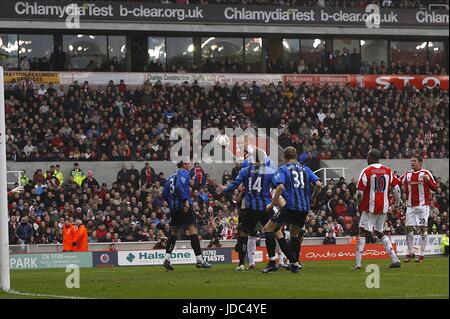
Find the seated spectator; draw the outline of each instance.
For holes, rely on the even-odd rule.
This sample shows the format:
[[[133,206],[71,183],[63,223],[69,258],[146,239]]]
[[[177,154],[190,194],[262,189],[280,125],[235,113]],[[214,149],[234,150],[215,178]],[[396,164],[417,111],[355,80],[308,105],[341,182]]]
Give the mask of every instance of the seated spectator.
[[[324,240],[323,243],[325,245],[332,244],[336,244],[336,237],[334,236],[334,232],[330,230],[331,231],[328,231],[327,235]]]

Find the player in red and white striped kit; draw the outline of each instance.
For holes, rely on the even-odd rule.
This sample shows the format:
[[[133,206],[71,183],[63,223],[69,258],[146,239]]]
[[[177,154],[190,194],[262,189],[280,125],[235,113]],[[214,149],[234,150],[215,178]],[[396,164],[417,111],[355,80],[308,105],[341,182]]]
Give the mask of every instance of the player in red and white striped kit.
[[[400,180],[394,176],[393,171],[388,167],[378,163],[381,155],[378,150],[373,149],[369,151],[367,159],[369,166],[362,170],[358,183],[358,191],[357,195],[358,209],[361,214],[359,226],[359,236],[356,247],[356,257],[354,269],[361,269],[362,257],[367,235],[371,232],[381,240],[392,261],[389,268],[399,268],[401,264],[393,248],[389,237],[384,234],[384,227],[386,216],[390,206],[389,197],[391,190],[394,190],[396,204],[400,203]]]
[[[408,253],[404,261],[404,262],[408,262],[415,257],[413,245],[414,239],[414,231],[415,227],[419,227],[421,235],[419,255],[415,259],[416,262],[423,262],[428,236],[427,230],[428,226],[429,209],[429,205],[432,199],[431,191],[435,191],[437,185],[432,175],[428,170],[422,169],[423,159],[421,156],[413,156],[411,159],[411,170],[404,173],[400,178],[404,191],[407,197],[407,202],[406,220],[405,224],[406,228],[406,240],[408,248]]]

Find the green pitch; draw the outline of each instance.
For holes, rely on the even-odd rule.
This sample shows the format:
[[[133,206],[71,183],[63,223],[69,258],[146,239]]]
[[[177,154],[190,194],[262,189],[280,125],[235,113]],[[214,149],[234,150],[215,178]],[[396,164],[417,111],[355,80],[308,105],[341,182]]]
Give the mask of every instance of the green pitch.
[[[196,268],[192,265],[175,265],[175,271],[169,273],[159,266],[80,269],[80,289],[68,289],[65,285],[67,273],[62,269],[13,271],[11,275],[12,289],[19,292],[39,295],[41,296],[13,295],[0,292],[0,298],[40,298],[47,297],[42,295],[83,297],[88,298],[242,298],[384,298],[392,299],[399,298],[449,298],[449,259],[444,257],[426,258],[423,264],[409,263],[404,265],[399,269],[387,269],[388,261],[366,261],[360,271],[351,271],[352,261],[306,262],[303,270],[297,275],[281,269],[274,273],[263,274],[256,270],[241,272],[233,272],[235,265],[216,265],[210,270]],[[368,289],[365,284],[368,274],[364,269],[370,263],[380,265],[380,289]],[[261,263],[258,268],[264,267]]]

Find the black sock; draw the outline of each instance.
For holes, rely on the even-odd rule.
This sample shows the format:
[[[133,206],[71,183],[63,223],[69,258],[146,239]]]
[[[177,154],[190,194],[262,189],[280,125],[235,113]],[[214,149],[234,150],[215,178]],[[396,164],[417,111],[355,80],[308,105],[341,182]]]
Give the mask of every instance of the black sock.
[[[284,237],[277,240],[281,249],[284,255],[288,258],[290,263],[297,262],[296,258],[294,253],[289,246],[289,245]]]
[[[166,249],[166,253],[167,253],[171,254],[175,246],[175,244],[177,240],[177,236],[176,236],[172,234],[173,235],[170,235]]]
[[[298,237],[292,237],[290,241],[290,248],[292,252],[293,256],[296,262],[297,261],[299,260],[300,252],[300,242]]]
[[[265,234],[266,238],[266,245],[267,251],[269,258],[271,258],[275,257],[276,243],[275,239],[275,235],[273,232],[269,232]]]
[[[244,265],[247,252],[248,237],[244,237],[242,236],[238,238],[238,245],[237,243],[238,249],[239,261],[239,265]]]
[[[198,236],[196,233],[195,235],[191,235],[190,237],[192,249],[193,249],[196,256],[198,256],[202,254],[200,246],[200,242],[199,241]]]

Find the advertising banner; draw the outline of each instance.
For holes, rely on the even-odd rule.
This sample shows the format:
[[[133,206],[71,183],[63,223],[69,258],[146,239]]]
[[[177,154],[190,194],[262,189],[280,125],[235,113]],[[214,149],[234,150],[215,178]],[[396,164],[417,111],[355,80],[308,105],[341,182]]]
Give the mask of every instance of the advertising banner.
[[[366,75],[362,76],[352,76],[356,79],[352,79],[352,85],[357,85],[362,86],[366,88],[372,88],[381,87],[388,88],[391,84],[398,89],[402,89],[408,84],[415,88],[420,90],[425,86],[429,88],[433,88],[439,85],[443,89],[447,91],[449,90],[449,76],[429,75]]]
[[[434,235],[428,235],[428,240],[426,248],[424,255],[438,255],[442,254],[441,249],[441,243],[442,235],[438,234]],[[407,251],[406,236],[392,235],[394,236],[390,236],[392,243],[395,243],[397,247],[397,254],[400,256],[406,256],[408,252]],[[420,241],[421,235],[414,235],[414,250],[416,254],[420,252]]]
[[[263,263],[268,262],[269,258],[268,260],[267,250],[266,247],[256,247],[255,256],[255,261],[256,263],[265,262]],[[237,252],[233,249],[232,252],[232,262],[234,263],[238,263],[239,261],[239,257]],[[246,255],[246,262],[248,262],[248,259]]]
[[[307,245],[303,246],[302,245],[300,261],[311,261],[334,260],[355,260],[355,245],[323,245],[305,246]],[[390,259],[382,244],[369,244],[365,246],[363,257],[365,259]],[[396,250],[396,246],[394,243],[393,246],[394,250]]]
[[[276,85],[279,82],[283,80],[283,76],[280,74],[214,74],[214,83],[224,84],[228,84],[228,86],[232,86],[236,83],[239,83],[241,85],[246,82],[250,85],[255,82],[259,85],[268,85],[272,83]]]
[[[96,252],[92,252],[93,262],[93,266],[96,267],[109,267],[118,266],[118,257],[117,252],[109,251],[94,251]]]
[[[10,255],[10,263],[11,269],[35,269],[58,268],[64,268],[68,265],[73,264],[77,265],[83,268],[89,268],[93,266],[92,257],[92,252],[83,252],[81,253],[53,253],[31,254],[14,254]]]
[[[118,251],[118,266],[135,266],[158,265],[162,265],[165,258],[165,250],[144,250],[140,251]],[[231,248],[213,248],[209,249],[204,249],[202,253],[205,260],[211,263],[227,263],[231,262]],[[196,258],[192,249],[177,249],[172,252],[171,259],[172,264],[196,264]]]
[[[91,22],[142,23],[185,23],[240,24],[279,25],[338,26],[369,27],[375,24],[380,27],[428,27],[447,28],[449,20],[448,11],[441,10],[387,9],[371,6],[367,6],[363,8],[337,8],[313,6],[288,6],[232,5],[197,5],[179,4],[116,2],[97,1],[93,2],[70,1],[66,0],[60,1],[41,0],[37,1],[0,1],[0,19],[43,21],[64,21],[72,16],[78,15],[81,22],[87,21]]]
[[[336,75],[328,74],[319,75],[297,74],[290,74],[288,75],[283,75],[283,82],[285,83],[289,82],[295,86],[300,85],[304,83],[311,86],[324,86],[325,84],[337,86],[342,86],[347,84],[351,82],[353,75]]]
[[[194,74],[188,73],[145,73],[144,78],[152,83],[159,81],[163,83],[178,84],[182,85],[185,81],[192,85],[196,80],[199,86],[214,86],[215,74],[201,73]]]
[[[35,83],[42,83],[49,84],[47,83],[60,84],[60,74],[57,72],[39,72],[31,71],[33,72],[25,71],[4,71],[4,83],[11,83],[14,79],[18,83],[23,80],[27,76]]]

